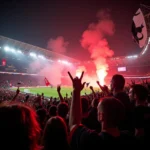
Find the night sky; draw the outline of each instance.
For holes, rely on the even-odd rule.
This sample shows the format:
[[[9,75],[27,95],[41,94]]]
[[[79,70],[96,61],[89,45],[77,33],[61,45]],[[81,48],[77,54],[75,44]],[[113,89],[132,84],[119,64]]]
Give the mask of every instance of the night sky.
[[[140,50],[136,44],[132,41],[131,27],[132,19],[133,15],[139,7],[141,2],[147,3],[143,1],[137,0],[109,0],[72,0],[34,0],[36,1],[28,0],[21,1],[13,0],[14,1],[1,0],[0,7],[0,35],[1,35],[34,45],[44,48],[47,48],[47,43],[50,38],[55,38],[58,36],[63,36],[65,40],[69,42],[68,50],[66,55],[79,59],[85,60],[89,58],[89,53],[81,47],[80,42],[81,36],[84,30],[86,30],[89,24],[97,20],[96,15],[99,9],[110,8],[112,17],[116,27],[116,31],[113,37],[109,37],[108,41],[109,41],[110,48],[114,50],[116,56],[137,54]]]

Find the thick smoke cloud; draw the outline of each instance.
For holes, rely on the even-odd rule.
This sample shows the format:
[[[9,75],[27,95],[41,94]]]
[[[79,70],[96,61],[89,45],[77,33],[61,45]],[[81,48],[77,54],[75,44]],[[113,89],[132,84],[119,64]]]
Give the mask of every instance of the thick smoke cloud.
[[[63,69],[65,69],[65,65],[59,62],[58,63],[56,59],[55,62],[50,62],[46,60],[41,60],[38,58],[36,59],[35,57],[35,60],[31,63],[30,68],[30,70],[38,72],[38,75],[46,77],[52,85],[56,86],[60,84],[61,84],[61,80],[62,74]],[[48,46],[47,47],[51,50],[58,53],[65,53],[67,49],[67,47],[69,43],[65,41],[63,37],[61,36],[60,36],[55,39],[50,39],[48,43]],[[43,81],[39,81],[40,83],[44,83],[44,79]],[[38,79],[41,80],[41,78]]]
[[[53,63],[55,64],[47,64],[43,69],[42,68],[38,74],[42,76],[44,76],[49,80],[50,84],[54,85],[55,86],[59,85],[60,83],[61,85],[62,70],[63,72],[64,66],[58,63]]]
[[[91,23],[88,27],[88,29],[83,32],[81,42],[82,47],[86,49],[90,52],[92,60],[94,61],[97,70],[96,71],[96,72],[101,83],[101,84],[105,84],[104,79],[106,77],[108,68],[108,65],[105,58],[112,57],[114,53],[110,48],[108,44],[107,37],[107,36],[111,36],[113,35],[115,31],[115,27],[114,23],[111,18],[109,10],[102,10],[97,13],[98,21],[97,23]]]
[[[64,39],[64,37],[60,36],[59,36],[55,39],[50,39],[48,42],[48,46],[46,47],[50,50],[54,51],[58,53],[65,53],[67,49],[67,47],[69,43],[70,42],[66,42]]]

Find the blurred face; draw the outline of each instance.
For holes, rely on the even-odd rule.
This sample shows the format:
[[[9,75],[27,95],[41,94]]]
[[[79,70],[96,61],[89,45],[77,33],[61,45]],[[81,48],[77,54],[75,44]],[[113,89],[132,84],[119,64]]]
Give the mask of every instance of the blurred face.
[[[133,88],[130,88],[128,96],[129,96],[130,100],[134,100],[134,97]]]

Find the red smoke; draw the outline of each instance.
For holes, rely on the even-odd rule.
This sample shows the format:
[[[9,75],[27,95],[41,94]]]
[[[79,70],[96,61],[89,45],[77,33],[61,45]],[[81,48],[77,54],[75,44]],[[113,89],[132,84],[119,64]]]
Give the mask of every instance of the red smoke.
[[[44,65],[46,66],[42,69],[40,71],[38,74],[47,78],[52,85],[56,86],[60,84],[61,84],[62,70],[63,72],[64,66],[63,65],[56,62],[57,63],[51,64]]]
[[[56,60],[54,61],[56,62],[52,62],[45,60],[40,60],[40,58],[34,58],[33,62],[30,65],[30,70],[32,71],[36,71],[38,75],[46,77],[52,85],[57,86],[59,84],[61,84],[62,73],[65,68],[69,66],[65,66],[67,65],[61,63]],[[55,39],[50,39],[48,43],[48,48],[53,51],[57,52],[62,53],[66,52],[67,48],[68,42],[66,42],[62,36],[60,36]],[[44,79],[43,81],[39,81],[44,83]],[[61,59],[60,57],[59,59]]]
[[[114,52],[110,49],[107,41],[105,37],[108,36],[112,36],[114,33],[114,24],[110,17],[110,14],[108,10],[103,11],[99,11],[97,15],[99,20],[98,21],[97,23],[92,23],[89,25],[87,30],[83,32],[81,42],[82,47],[89,50],[87,51],[89,51],[94,62],[96,67],[96,72],[101,84],[104,85],[105,83],[105,81],[104,80],[107,75],[108,65],[106,61],[106,58],[111,57],[113,56]]]
[[[50,39],[48,42],[48,46],[46,47],[50,50],[54,51],[58,53],[65,53],[67,49],[67,47],[69,43],[70,42],[66,42],[62,36],[59,36],[55,39]]]

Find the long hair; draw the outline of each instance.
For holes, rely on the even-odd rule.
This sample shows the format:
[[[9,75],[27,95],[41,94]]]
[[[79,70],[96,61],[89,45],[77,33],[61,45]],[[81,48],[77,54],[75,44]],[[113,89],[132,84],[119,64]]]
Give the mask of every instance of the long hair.
[[[20,104],[15,103],[15,104],[6,103],[2,103],[1,105],[0,103],[0,128],[1,146],[5,149],[13,149],[32,150],[36,150],[39,148],[37,143],[40,135],[40,127],[37,121],[36,114],[36,112],[28,106],[27,106]]]
[[[46,126],[44,130],[43,138],[43,142],[44,150],[47,150],[55,148],[55,149],[59,148],[63,149],[67,149],[69,148],[68,139],[67,131],[67,127],[64,121],[61,117],[57,116],[55,117],[53,117],[48,120]]]

